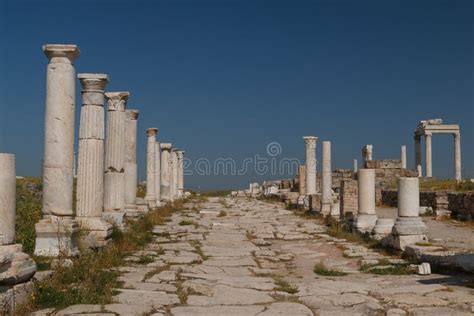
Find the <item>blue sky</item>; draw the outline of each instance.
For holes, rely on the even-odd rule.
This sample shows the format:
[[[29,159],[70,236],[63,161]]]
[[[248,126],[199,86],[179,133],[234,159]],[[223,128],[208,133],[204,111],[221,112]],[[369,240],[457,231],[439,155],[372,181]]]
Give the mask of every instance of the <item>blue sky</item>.
[[[446,123],[461,124],[463,177],[474,177],[474,105],[473,91],[474,83],[474,1],[447,1],[231,1],[151,1],[92,1],[0,0],[0,96],[2,113],[0,117],[0,152],[14,152],[17,156],[17,174],[22,175],[39,175],[43,148],[46,58],[40,47],[46,43],[73,43],[79,45],[82,54],[75,64],[77,72],[107,73],[111,79],[107,91],[131,91],[129,107],[140,109],[138,156],[140,178],[145,178],[146,127],[159,127],[159,141],[175,143],[194,162],[199,158],[214,160],[220,157],[235,159],[238,167],[246,157],[265,156],[267,143],[278,142],[283,150],[277,158],[304,158],[303,135],[313,135],[332,142],[333,168],[351,168],[353,158],[360,159],[363,144],[374,144],[374,159],[399,158],[399,145],[407,144],[409,167],[413,167],[413,131],[420,119],[443,118]],[[258,175],[252,171],[240,176],[210,175],[193,175],[186,178],[187,186],[208,189],[243,187],[250,181],[259,181],[287,176],[275,174]],[[451,136],[433,137],[433,174],[440,178],[453,176],[453,142]],[[76,104],[77,109],[76,130],[79,124],[80,87],[78,82]]]

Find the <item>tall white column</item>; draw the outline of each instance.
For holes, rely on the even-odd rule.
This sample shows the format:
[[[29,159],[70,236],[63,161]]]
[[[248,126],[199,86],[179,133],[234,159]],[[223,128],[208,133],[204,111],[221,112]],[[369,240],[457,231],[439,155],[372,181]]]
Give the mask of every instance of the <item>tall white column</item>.
[[[125,153],[125,128],[127,103],[129,96],[129,92],[105,92],[108,108],[107,129],[105,153],[105,173],[104,204],[104,209],[106,212],[123,211],[125,206],[124,181]],[[121,220],[114,218],[113,220],[118,224],[122,224]]]
[[[137,152],[137,122],[139,115],[139,111],[134,109],[126,109],[125,136],[125,154],[124,173],[125,209],[133,211],[137,209],[137,203],[136,199],[138,178],[137,171],[137,162],[136,158]]]
[[[178,162],[177,149],[173,149],[171,152],[171,171],[172,179],[170,187],[171,187],[171,192],[172,200],[175,200],[178,196]]]
[[[159,205],[161,200],[161,147],[159,142],[155,142],[155,177],[154,175],[155,182],[155,194],[156,200],[157,205]]]
[[[177,152],[178,156],[178,198],[182,198],[184,195],[184,155],[185,151],[179,151]]]
[[[454,159],[455,179],[458,180],[458,181],[462,179],[461,168],[461,139],[460,132],[454,134]]]
[[[414,244],[420,242],[427,241],[425,234],[427,229],[421,218],[419,216],[419,179],[415,177],[411,178],[405,177],[400,177],[398,180],[398,215],[393,230],[393,246],[404,251],[406,245]]]
[[[331,159],[331,141],[323,141],[322,144],[322,193],[321,208],[321,212],[326,215],[331,212],[332,196],[332,182]]]
[[[425,134],[425,151],[426,167],[425,165],[426,171],[426,177],[432,177],[432,135],[430,134]]]
[[[356,173],[358,172],[358,163],[357,159],[353,159],[353,172]]]
[[[15,238],[16,195],[16,185],[15,156],[12,154],[0,153],[0,253],[1,257],[0,266],[0,285],[15,284],[29,280],[33,276],[36,271],[36,266],[34,262],[27,254],[23,253],[21,244],[14,244]]]
[[[401,167],[404,169],[408,168],[407,167],[407,158],[406,147],[405,145],[401,145],[400,149],[400,153]]]
[[[358,214],[356,220],[355,225],[358,230],[362,232],[370,232],[374,227],[376,223],[377,218],[375,210],[375,169],[358,169]]]
[[[162,152],[161,159],[161,191],[162,199],[169,201],[171,198],[170,191],[171,191],[170,187],[172,179],[171,164],[170,166],[172,143],[161,143],[161,148]]]
[[[303,138],[305,142],[306,164],[305,163],[306,181],[306,195],[312,195],[316,194],[316,166],[317,162],[316,157],[316,145],[317,137],[311,136],[305,136]]]
[[[65,45],[49,44],[43,46],[43,51],[48,58],[46,94],[45,129],[43,170],[43,218],[35,226],[36,234],[35,255],[55,256],[61,253],[68,255],[73,255],[77,253],[77,240],[78,224],[72,219],[73,214],[74,140],[75,94],[75,70],[72,62],[79,57],[80,53],[77,45]]]
[[[416,135],[414,136],[415,146],[415,167],[418,172],[418,176],[421,177],[422,175],[422,169],[421,160],[422,162],[421,155],[421,137],[420,135]]]
[[[87,238],[85,235],[83,239],[90,247],[100,247],[105,245],[112,232],[112,226],[102,219],[104,190],[104,141],[105,137],[104,120],[104,89],[108,82],[108,76],[104,74],[89,74],[86,73],[78,75],[82,88],[82,102],[79,133],[79,142],[78,171],[76,197],[76,219],[83,229],[88,231]]]
[[[158,132],[158,128],[149,128],[146,130],[147,136],[147,160],[146,189],[146,193],[145,200],[149,203],[150,207],[155,207],[157,199],[155,193],[156,192],[155,185],[155,174],[156,156],[155,158],[156,152],[156,136]]]

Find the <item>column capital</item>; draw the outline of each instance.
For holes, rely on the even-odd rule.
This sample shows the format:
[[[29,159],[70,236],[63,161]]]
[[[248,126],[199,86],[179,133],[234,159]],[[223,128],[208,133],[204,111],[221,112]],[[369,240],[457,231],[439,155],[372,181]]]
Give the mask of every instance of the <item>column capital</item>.
[[[156,128],[148,128],[146,131],[146,133],[148,137],[152,137],[156,135],[157,135],[158,131],[158,129]]]
[[[316,142],[318,138],[314,136],[304,136],[303,138],[305,142],[305,145],[310,147],[314,147],[316,146]]]
[[[105,95],[107,102],[109,112],[110,111],[119,111],[124,112],[127,107],[127,103],[129,96],[129,92],[106,92]]]
[[[171,150],[172,148],[172,144],[170,143],[161,143],[160,146],[161,149],[164,150]]]
[[[102,92],[109,81],[107,74],[101,74],[85,73],[81,73],[77,75],[77,77],[80,81],[82,88],[84,91],[88,91],[93,90]]]
[[[178,157],[178,158],[182,159],[184,156],[185,151],[181,150],[179,150],[177,151]]]
[[[135,109],[127,109],[126,112],[126,119],[129,120],[138,120],[139,115],[139,111]]]
[[[460,138],[460,136],[461,136],[459,131],[453,133],[454,138]]]
[[[425,135],[425,138],[433,136],[432,135],[432,133],[430,132],[425,132],[424,137]]]
[[[43,51],[51,63],[71,63],[80,56],[80,51],[78,45],[66,44],[46,44],[41,47]]]

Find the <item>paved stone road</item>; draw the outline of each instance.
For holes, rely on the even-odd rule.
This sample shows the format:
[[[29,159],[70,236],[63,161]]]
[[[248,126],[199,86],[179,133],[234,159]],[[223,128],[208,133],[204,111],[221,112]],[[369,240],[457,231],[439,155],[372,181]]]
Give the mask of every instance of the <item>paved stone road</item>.
[[[230,315],[402,315],[471,315],[474,310],[474,294],[472,289],[455,285],[459,283],[461,277],[452,277],[440,275],[420,276],[381,276],[360,272],[358,262],[376,263],[382,258],[386,262],[396,262],[401,259],[386,258],[364,247],[325,235],[326,228],[313,221],[299,217],[275,204],[244,198],[212,198],[201,204],[194,202],[187,204],[188,211],[173,215],[171,221],[154,229],[156,240],[144,251],[129,258],[130,266],[120,268],[125,286],[114,299],[117,303],[103,306],[95,305],[75,305],[60,311],[56,315],[86,314],[105,315]],[[332,277],[317,276],[313,271],[314,264],[320,261],[326,265],[350,273],[346,276]],[[134,264],[141,255],[153,256],[153,262],[146,265]]]

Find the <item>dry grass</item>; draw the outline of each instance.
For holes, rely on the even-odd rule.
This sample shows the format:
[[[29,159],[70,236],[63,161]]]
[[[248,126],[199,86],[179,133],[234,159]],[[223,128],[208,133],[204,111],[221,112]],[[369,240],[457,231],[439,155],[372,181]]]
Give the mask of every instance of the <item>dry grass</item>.
[[[323,262],[319,262],[315,264],[313,268],[313,272],[319,275],[324,276],[345,276],[348,274],[337,269],[333,269],[326,267],[326,266]]]
[[[468,181],[470,180],[459,181],[447,179],[440,180],[432,180],[424,181],[420,182],[420,191],[456,191],[460,192],[467,191],[474,191],[474,182]]]
[[[274,290],[291,294],[295,294],[299,292],[298,287],[295,286],[286,281],[282,278],[277,276],[274,276],[273,278],[276,286],[274,289]]]

